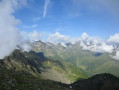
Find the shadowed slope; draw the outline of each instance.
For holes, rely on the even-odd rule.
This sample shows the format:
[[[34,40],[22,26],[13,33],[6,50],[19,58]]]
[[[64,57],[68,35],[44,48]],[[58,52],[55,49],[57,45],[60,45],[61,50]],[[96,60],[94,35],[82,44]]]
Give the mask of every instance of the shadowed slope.
[[[88,79],[83,79],[71,84],[70,87],[71,85],[74,90],[119,90],[119,78],[112,75],[112,74],[105,73],[103,74],[99,74],[95,75]]]

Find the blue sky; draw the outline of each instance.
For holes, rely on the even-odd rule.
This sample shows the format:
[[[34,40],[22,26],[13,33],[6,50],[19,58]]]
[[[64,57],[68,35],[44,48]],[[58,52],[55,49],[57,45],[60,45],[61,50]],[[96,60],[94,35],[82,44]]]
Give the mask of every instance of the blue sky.
[[[76,42],[80,42],[80,46],[82,46],[84,50],[89,50],[93,52],[107,52],[111,54],[119,44],[119,0],[0,0],[0,51],[2,51],[0,54],[0,58],[3,58],[11,53],[14,49],[18,48],[18,44],[24,51],[28,51],[31,50],[30,46],[25,42],[29,41],[32,42],[40,40],[45,41],[47,41],[55,44],[60,43],[65,47],[65,43],[69,43],[75,44]],[[111,57],[119,61],[119,50],[117,47],[117,50],[115,54],[116,55]],[[91,42],[94,44],[90,45],[90,43]]]
[[[19,9],[13,15],[21,21],[21,24],[18,26],[19,30],[23,31],[30,32],[34,30],[38,31],[39,33],[43,33],[47,34],[52,33],[59,32],[64,35],[67,35],[71,37],[79,37],[82,33],[86,32],[88,34],[92,36],[98,36],[104,38],[108,38],[109,36],[119,32],[119,5],[118,7],[119,1],[117,0],[96,0],[98,1],[92,0],[83,0],[28,0],[26,6]],[[44,12],[46,12],[45,14],[44,16]]]

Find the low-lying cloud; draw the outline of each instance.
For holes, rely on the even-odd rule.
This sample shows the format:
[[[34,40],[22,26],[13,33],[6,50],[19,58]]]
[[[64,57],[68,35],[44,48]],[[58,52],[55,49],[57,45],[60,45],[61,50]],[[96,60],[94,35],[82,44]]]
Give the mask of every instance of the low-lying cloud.
[[[20,33],[18,29],[17,30],[16,25],[17,25],[21,22],[19,20],[15,18],[13,14],[16,10],[20,8],[19,4],[20,5],[26,5],[25,2],[26,4],[26,0],[23,1],[19,0],[1,0],[0,3],[0,59],[1,59],[8,55],[16,48],[17,48],[17,44],[18,45],[22,42],[22,38]]]
[[[93,37],[89,36],[85,33],[83,34],[82,34],[81,38],[81,42],[80,43],[82,44],[80,44],[83,48],[85,50],[89,50],[93,52],[99,52],[103,53],[107,52],[108,53],[112,53],[114,48],[113,47],[113,46],[106,43],[107,42],[103,40],[98,37]]]
[[[63,35],[62,35],[58,32],[54,33],[56,34],[50,34],[49,37],[49,41],[55,44],[61,43],[60,44],[63,46],[67,46],[64,44],[71,42],[69,43],[73,44],[80,39],[76,38],[71,38],[67,36]]]
[[[28,32],[22,31],[21,34],[25,41],[32,42],[41,40],[41,38],[43,35],[43,34],[38,32],[35,30],[31,32]]]
[[[81,47],[82,47],[83,50],[88,50],[92,52],[108,53],[109,53],[112,58],[116,60],[119,60],[119,53],[118,49],[119,49],[117,44],[119,44],[118,39],[119,41],[118,36],[119,34],[116,34],[110,37],[109,38],[108,40],[104,40],[98,37],[92,37],[87,34],[88,33],[84,33],[80,36],[82,37],[76,38],[72,38],[68,36],[62,35],[58,32],[54,33],[56,34],[50,34],[49,37],[49,41],[55,44],[61,43],[61,45],[66,47],[66,43],[76,44],[74,43],[79,42]],[[115,55],[112,55],[112,53],[115,53]],[[115,43],[116,41],[116,45]]]
[[[29,42],[22,42],[22,44],[21,42],[17,48],[18,49],[19,49],[24,52],[25,51],[29,52],[30,51],[32,50],[31,45],[30,47]]]
[[[116,34],[112,36],[111,35],[109,39],[108,40],[108,41],[114,43],[119,43],[119,33]]]
[[[112,58],[116,60],[119,60],[119,51],[116,51],[116,54],[113,56],[111,55]]]

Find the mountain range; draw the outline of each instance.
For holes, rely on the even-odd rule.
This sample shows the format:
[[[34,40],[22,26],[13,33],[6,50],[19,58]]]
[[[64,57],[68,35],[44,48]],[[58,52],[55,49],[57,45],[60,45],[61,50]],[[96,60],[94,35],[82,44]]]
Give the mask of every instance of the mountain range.
[[[115,60],[110,57],[108,53],[92,52],[91,52],[87,50],[83,50],[79,42],[75,43],[76,44],[66,43],[66,46],[62,46],[60,43],[56,45],[49,42],[36,41],[38,42],[28,43],[32,50],[28,52],[24,51],[20,49],[15,49],[10,55],[5,57],[5,58],[0,60],[0,89],[4,89],[8,88],[13,90],[17,88],[20,89],[26,88],[26,89],[43,90],[80,90],[118,90],[119,88],[119,71],[118,72],[119,66],[119,61]],[[111,88],[118,88],[118,89],[109,89]],[[110,87],[107,86],[109,85]]]
[[[38,52],[43,52],[46,57],[54,60],[58,60],[72,63],[74,65],[79,68],[86,73],[89,77],[95,74],[106,73],[110,73],[115,75],[119,77],[119,70],[118,72],[119,66],[119,61],[117,60],[113,60],[115,59],[111,58],[109,53],[92,52],[88,50],[83,50],[81,46],[80,47],[80,43],[76,42],[78,43],[72,44],[68,43],[66,44],[67,46],[65,47],[60,44],[55,45],[49,42],[43,43],[45,42],[39,41],[31,45],[33,49],[33,51]]]

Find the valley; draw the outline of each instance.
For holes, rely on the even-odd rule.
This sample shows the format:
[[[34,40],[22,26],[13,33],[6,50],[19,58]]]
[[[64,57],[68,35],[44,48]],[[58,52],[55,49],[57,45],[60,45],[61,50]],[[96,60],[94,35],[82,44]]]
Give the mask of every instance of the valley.
[[[109,73],[110,73],[115,75],[119,77],[119,72],[118,70],[119,66],[119,62],[118,60],[114,60],[114,59],[110,57],[109,53],[105,53],[91,52],[87,50],[83,50],[79,43],[73,44],[75,45],[69,44],[69,45],[65,47],[60,44],[55,45],[51,43],[47,43],[47,42],[45,43],[41,41],[37,41],[34,45],[32,43],[33,50],[36,52],[43,52],[46,57],[54,60],[58,60],[72,63],[74,65],[78,68],[79,68],[86,73],[89,77],[95,74],[106,73],[104,72]]]

